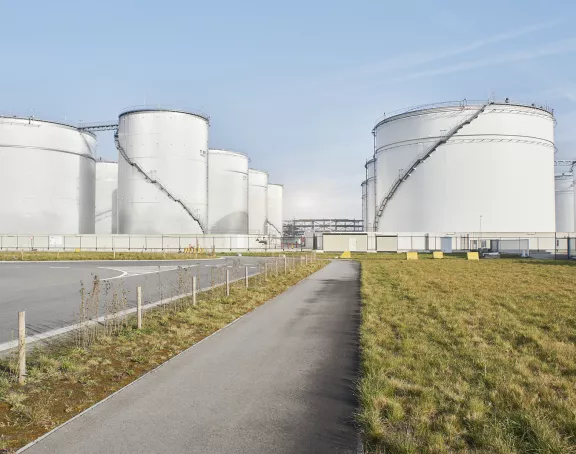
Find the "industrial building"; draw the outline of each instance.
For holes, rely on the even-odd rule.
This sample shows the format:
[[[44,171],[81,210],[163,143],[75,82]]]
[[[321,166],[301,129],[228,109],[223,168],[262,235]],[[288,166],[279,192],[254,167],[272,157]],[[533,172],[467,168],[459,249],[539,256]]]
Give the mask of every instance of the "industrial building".
[[[58,232],[81,233],[94,233],[95,225],[95,174],[96,138],[94,134],[69,125],[30,118],[0,117],[0,191],[2,195],[0,203],[0,233],[47,233]]]
[[[137,110],[125,112],[120,115],[117,134],[117,146],[119,154],[118,202],[119,224],[119,233],[125,234],[196,233],[209,233],[206,223],[207,215],[208,173],[207,162],[209,121],[207,117],[187,112],[153,109],[155,110]]]
[[[371,232],[562,232],[574,232],[574,187],[571,173],[555,178],[554,115],[550,107],[514,103],[507,99],[503,101],[468,101],[448,102],[411,108],[389,114],[378,120],[372,131],[374,138],[373,156],[365,163],[366,177],[362,184],[362,208],[365,230]]]
[[[268,230],[268,234],[275,236],[282,236],[283,230],[283,206],[282,202],[283,198],[283,185],[277,184],[268,184],[267,193],[267,210]]]
[[[117,200],[118,196],[117,192],[118,184],[118,162],[96,161],[96,186],[95,209],[95,234],[104,234],[117,233]]]
[[[555,178],[555,196],[556,218],[556,232],[575,232],[575,206],[576,202],[575,197],[575,185],[574,174],[572,171],[556,175]]]
[[[93,238],[84,237],[84,245],[110,244],[110,238],[101,235],[194,235],[195,240],[206,234],[217,235],[231,247],[240,248],[250,244],[249,232],[255,233],[254,242],[262,235],[281,236],[283,207],[283,185],[268,185],[268,173],[248,168],[249,159],[245,154],[224,150],[209,150],[209,117],[203,114],[165,108],[140,108],[122,111],[117,122],[86,124],[76,126],[30,118],[0,117],[0,186],[3,196],[0,202],[0,233],[7,243],[34,245],[34,235],[46,235],[47,245],[61,244],[53,238],[68,238],[68,244],[77,244],[68,235],[98,234]],[[119,162],[96,160],[96,131],[113,130]],[[115,244],[124,244],[119,236]],[[220,235],[239,236],[226,239]]]
[[[249,195],[249,233],[263,235],[267,233],[267,228],[268,180],[268,173],[264,171],[253,169],[249,169],[248,175]]]
[[[249,160],[247,156],[241,153],[223,150],[210,149],[208,155],[208,217],[210,228],[210,233],[225,234],[245,234],[248,230],[248,176]]]

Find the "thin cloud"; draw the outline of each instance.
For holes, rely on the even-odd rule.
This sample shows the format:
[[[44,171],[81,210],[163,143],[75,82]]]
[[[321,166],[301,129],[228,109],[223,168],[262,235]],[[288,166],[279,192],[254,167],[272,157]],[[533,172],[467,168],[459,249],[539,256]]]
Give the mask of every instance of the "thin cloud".
[[[342,76],[342,78],[357,77],[368,77],[377,76],[391,72],[415,67],[453,57],[469,53],[487,46],[531,34],[557,26],[560,21],[556,21],[525,27],[519,29],[499,34],[469,43],[463,46],[445,50],[421,52],[399,56],[380,62],[376,64],[358,68],[351,72]]]
[[[564,40],[558,41],[537,48],[524,51],[509,53],[498,54],[487,58],[464,62],[433,69],[412,73],[405,76],[392,79],[387,82],[395,82],[455,73],[480,68],[510,63],[520,61],[534,60],[549,56],[571,53],[576,51],[576,37]]]

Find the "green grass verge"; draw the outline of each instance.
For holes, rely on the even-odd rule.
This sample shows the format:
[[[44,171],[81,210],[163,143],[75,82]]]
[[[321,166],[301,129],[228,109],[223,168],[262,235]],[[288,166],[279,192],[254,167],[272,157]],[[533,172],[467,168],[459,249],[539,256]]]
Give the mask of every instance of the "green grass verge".
[[[245,290],[243,280],[232,284],[230,297],[224,297],[224,287],[198,294],[198,305],[192,307],[190,299],[183,299],[174,304],[144,312],[143,329],[137,330],[133,317],[121,324],[120,329],[111,334],[102,334],[93,339],[87,347],[79,347],[82,343],[71,341],[38,350],[29,355],[27,383],[23,387],[17,384],[15,378],[16,363],[14,358],[0,359],[0,452],[12,452],[92,405],[209,335],[276,296],[325,265],[326,261],[317,261],[308,265],[303,265],[277,276],[270,272],[267,282],[262,275],[250,277],[250,288]]]
[[[2,251],[0,254],[0,261],[53,261],[64,260],[68,261],[75,260],[191,260],[197,258],[209,258],[210,254],[194,254],[174,253],[152,252],[116,252],[115,254],[112,252],[59,252],[37,251]]]
[[[459,260],[424,260],[416,262],[403,261],[395,256],[378,256],[362,258],[362,284],[361,379],[358,389],[361,407],[358,417],[368,453],[576,453],[576,265],[568,262],[507,260],[485,260],[478,262]]]

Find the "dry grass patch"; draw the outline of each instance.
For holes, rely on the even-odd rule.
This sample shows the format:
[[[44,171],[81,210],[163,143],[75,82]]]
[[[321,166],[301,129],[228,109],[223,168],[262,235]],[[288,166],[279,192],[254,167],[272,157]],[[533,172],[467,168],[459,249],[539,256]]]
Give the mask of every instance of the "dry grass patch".
[[[363,322],[361,335],[362,357],[362,377],[359,387],[361,409],[358,417],[369,453],[576,453],[576,265],[566,262],[507,260],[485,260],[478,262],[451,260],[408,262],[389,257],[382,259],[371,258],[362,261]]]
[[[111,334],[105,330],[85,347],[79,347],[77,342],[34,352],[29,356],[27,384],[21,388],[14,382],[16,364],[13,358],[0,360],[0,398],[0,448],[11,452],[29,442],[105,397],[239,317],[249,312],[322,267],[326,264],[319,261],[276,276],[270,275],[268,281],[264,281],[263,276],[250,277],[250,288],[246,291],[243,281],[232,284],[230,298],[223,296],[223,288],[198,294],[198,306],[191,306],[191,299],[183,299],[174,304],[144,312],[144,329],[138,331],[132,318],[118,331]]]

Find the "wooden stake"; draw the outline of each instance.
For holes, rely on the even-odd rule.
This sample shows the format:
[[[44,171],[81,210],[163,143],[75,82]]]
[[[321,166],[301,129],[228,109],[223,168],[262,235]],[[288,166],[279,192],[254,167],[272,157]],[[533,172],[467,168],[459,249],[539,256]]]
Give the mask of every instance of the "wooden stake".
[[[19,374],[18,381],[20,385],[25,385],[26,369],[26,339],[25,316],[25,311],[18,312],[18,342],[19,362],[18,360],[19,368]]]
[[[139,285],[137,288],[137,328],[138,330],[142,329],[142,289]]]
[[[245,287],[248,288],[249,286],[249,273],[248,266],[246,266],[245,269]]]
[[[193,286],[192,290],[193,306],[196,306],[197,302],[196,300],[197,290],[197,277],[193,275],[192,288]]]
[[[229,269],[226,269],[226,295],[227,297],[230,296],[230,273]]]

